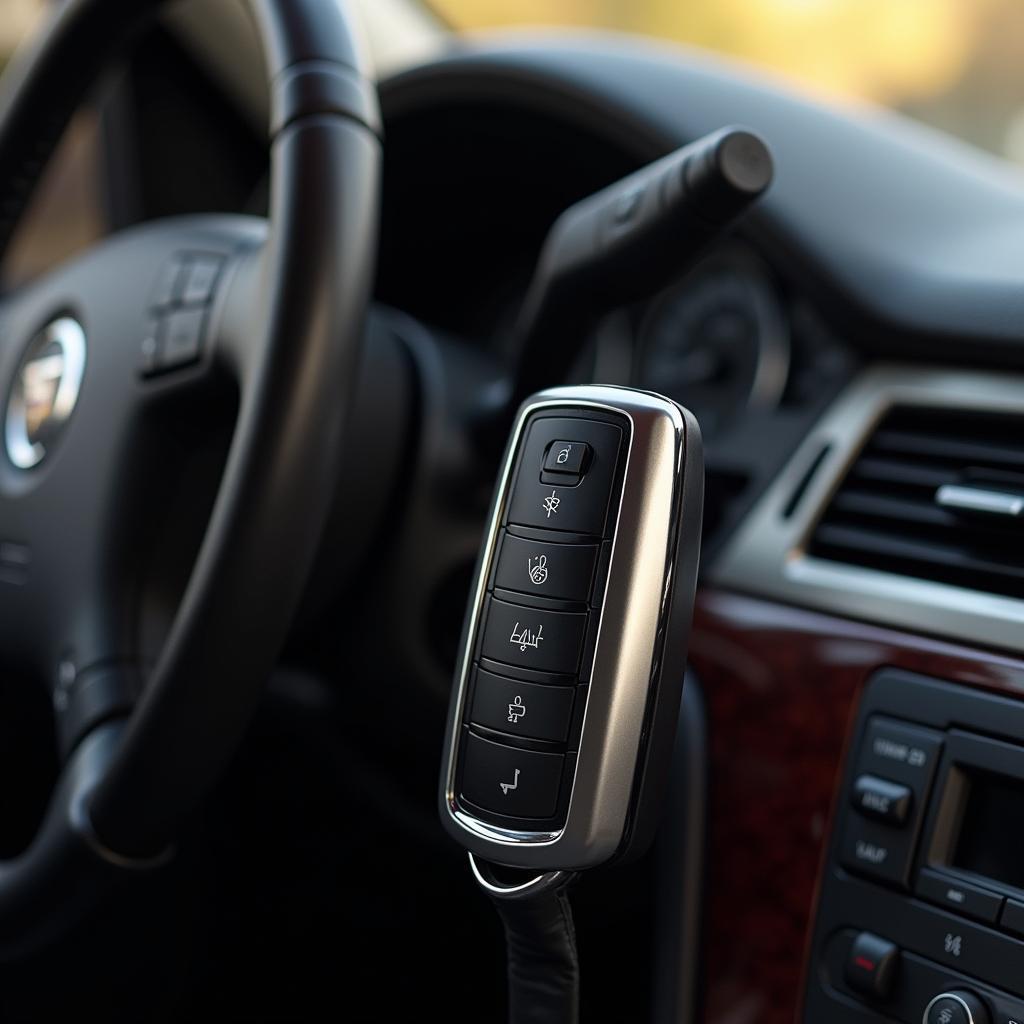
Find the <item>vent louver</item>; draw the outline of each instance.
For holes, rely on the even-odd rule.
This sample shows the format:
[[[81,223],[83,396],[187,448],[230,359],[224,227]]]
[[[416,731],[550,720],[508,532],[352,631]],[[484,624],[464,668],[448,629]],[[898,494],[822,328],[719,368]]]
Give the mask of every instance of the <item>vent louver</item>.
[[[940,487],[958,493],[998,496],[1009,507],[1017,496],[1024,497],[1024,417],[962,410],[897,407],[882,420],[837,490],[812,535],[808,553],[818,558],[1024,599],[1024,517],[944,507],[936,498]]]

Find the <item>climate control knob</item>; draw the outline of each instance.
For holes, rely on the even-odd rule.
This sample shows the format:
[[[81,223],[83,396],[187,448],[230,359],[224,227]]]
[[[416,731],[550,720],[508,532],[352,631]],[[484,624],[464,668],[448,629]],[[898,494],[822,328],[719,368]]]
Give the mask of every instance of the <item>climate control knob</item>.
[[[990,1015],[984,1002],[976,994],[963,990],[956,990],[938,995],[928,1004],[923,1016],[923,1024],[990,1024]]]

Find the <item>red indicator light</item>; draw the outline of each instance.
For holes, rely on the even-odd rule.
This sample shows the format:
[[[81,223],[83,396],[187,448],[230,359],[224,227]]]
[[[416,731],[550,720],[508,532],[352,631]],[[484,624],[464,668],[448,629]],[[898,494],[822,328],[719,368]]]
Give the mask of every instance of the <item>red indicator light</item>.
[[[866,971],[874,971],[876,968],[876,964],[872,961],[863,956],[857,956],[854,961],[855,965]]]

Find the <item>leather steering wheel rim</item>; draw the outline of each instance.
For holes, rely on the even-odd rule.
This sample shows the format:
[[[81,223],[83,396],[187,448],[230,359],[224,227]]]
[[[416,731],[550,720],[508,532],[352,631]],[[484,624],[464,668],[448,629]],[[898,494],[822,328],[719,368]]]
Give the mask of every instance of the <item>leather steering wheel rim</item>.
[[[225,268],[205,324],[212,341],[200,368],[229,372],[238,384],[239,408],[225,468],[200,550],[162,652],[147,670],[138,700],[114,705],[86,719],[74,740],[40,831],[23,855],[0,864],[0,948],[17,950],[70,923],[99,897],[108,881],[162,861],[177,832],[218,777],[243,733],[299,602],[332,496],[375,261],[380,157],[380,122],[370,64],[347,6],[340,0],[248,0],[262,42],[270,91],[271,212],[264,228],[242,219],[187,218],[139,229],[99,251],[93,262],[126,268],[162,254],[224,242]],[[5,247],[37,175],[89,83],[128,46],[163,4],[161,0],[66,0],[30,51],[21,55],[0,84],[0,251]],[[20,472],[5,464],[0,473],[0,536],[19,521],[19,502],[42,501],[73,461],[74,444],[63,440],[50,468]],[[89,254],[57,283],[2,299],[14,312],[4,323],[29,324],[59,294],[89,310]],[[19,585],[0,581],[0,613],[16,624],[34,581],[30,571]],[[72,660],[64,688],[74,696],[77,677],[92,697],[111,688],[84,685],[108,674]],[[141,403],[146,385],[126,375],[120,387]],[[81,403],[102,394],[86,366]],[[101,420],[77,409],[66,434]],[[8,391],[11,361],[0,362],[0,396]],[[3,342],[23,348],[26,331],[7,331]],[[135,310],[130,284],[122,301]],[[43,667],[57,672],[49,649]],[[37,575],[46,583],[45,552]],[[104,322],[95,302],[92,319]]]

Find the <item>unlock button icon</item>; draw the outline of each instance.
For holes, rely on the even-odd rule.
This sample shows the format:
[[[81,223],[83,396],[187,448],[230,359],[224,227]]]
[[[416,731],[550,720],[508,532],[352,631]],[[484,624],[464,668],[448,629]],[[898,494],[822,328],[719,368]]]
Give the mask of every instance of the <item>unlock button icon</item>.
[[[584,441],[554,440],[548,447],[543,469],[548,472],[562,474],[581,475],[583,471],[589,446]]]

